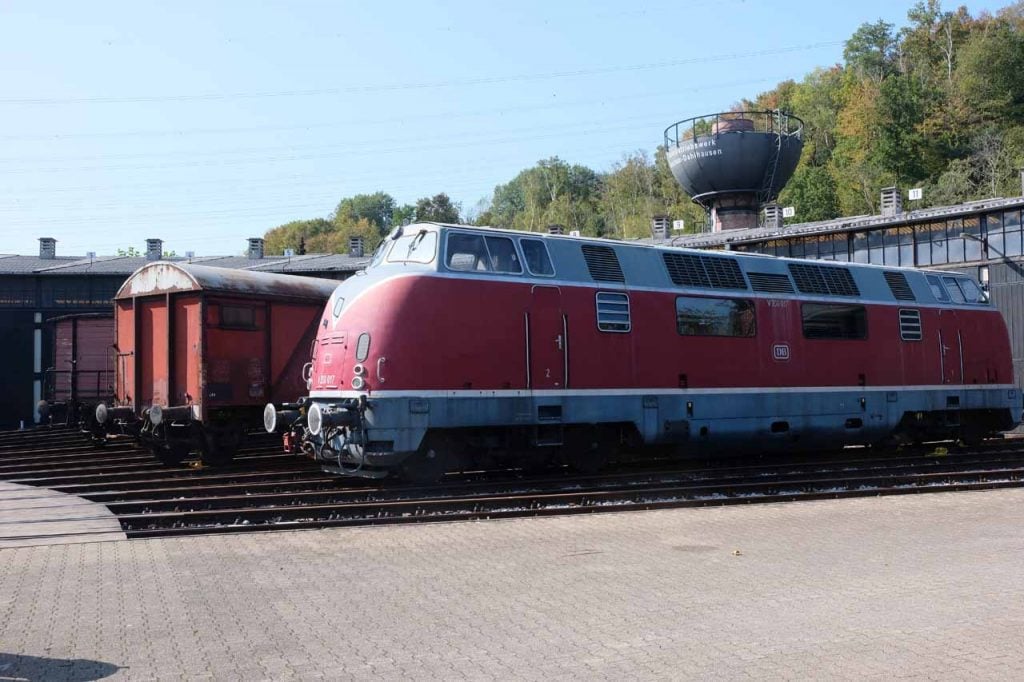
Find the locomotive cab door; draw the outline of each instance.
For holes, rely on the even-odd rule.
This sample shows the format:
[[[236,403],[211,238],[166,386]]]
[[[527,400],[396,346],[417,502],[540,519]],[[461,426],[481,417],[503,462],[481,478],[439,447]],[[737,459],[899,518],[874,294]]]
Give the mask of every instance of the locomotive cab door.
[[[963,377],[964,357],[961,332],[959,326],[956,312],[952,310],[939,310],[938,338],[940,367],[939,367],[942,384],[963,384]]]
[[[533,286],[532,291],[532,299],[526,318],[527,374],[528,388],[535,390],[565,388],[567,381],[567,329],[561,306],[560,288],[548,286]]]

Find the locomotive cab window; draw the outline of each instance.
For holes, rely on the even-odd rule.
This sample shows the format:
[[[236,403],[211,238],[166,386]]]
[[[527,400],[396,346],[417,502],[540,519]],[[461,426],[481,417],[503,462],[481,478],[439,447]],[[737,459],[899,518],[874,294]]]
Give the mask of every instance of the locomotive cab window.
[[[513,240],[509,238],[458,233],[449,233],[447,242],[446,265],[450,270],[477,272],[492,272],[512,274],[522,274],[522,266]]]
[[[489,254],[491,267],[494,272],[516,274],[522,274],[522,267],[513,240],[506,237],[499,237],[489,236],[484,239]]]
[[[490,271],[489,259],[482,235],[478,235],[458,233],[449,233],[447,241],[446,265],[449,269],[459,271]]]
[[[676,316],[677,330],[680,335],[687,336],[754,337],[756,333],[755,307],[752,301],[744,299],[737,299],[679,296],[676,300]]]
[[[987,303],[987,299],[985,295],[975,282],[967,278],[945,277],[943,279],[955,302],[962,303],[983,304]]]
[[[520,240],[520,245],[522,249],[527,268],[532,275],[539,276],[554,276],[555,272],[550,259],[546,246],[542,240],[538,239],[527,239],[525,238]]]
[[[950,299],[940,281],[939,277],[934,275],[927,275],[926,278],[929,285],[930,289],[936,300],[944,302],[949,302]]]
[[[867,318],[865,306],[856,305],[803,303],[802,308],[802,324],[804,337],[808,339],[837,339],[854,340],[867,338]]]
[[[599,331],[625,333],[631,331],[631,320],[628,294],[613,292],[597,292],[596,297],[596,304],[597,324]]]

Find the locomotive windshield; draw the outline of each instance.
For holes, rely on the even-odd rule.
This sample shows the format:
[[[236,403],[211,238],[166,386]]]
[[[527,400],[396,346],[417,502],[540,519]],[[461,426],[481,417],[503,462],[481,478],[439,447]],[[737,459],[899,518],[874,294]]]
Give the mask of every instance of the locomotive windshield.
[[[437,233],[425,230],[421,230],[417,233],[403,236],[396,240],[387,258],[388,263],[399,262],[429,263],[434,260],[437,243]]]

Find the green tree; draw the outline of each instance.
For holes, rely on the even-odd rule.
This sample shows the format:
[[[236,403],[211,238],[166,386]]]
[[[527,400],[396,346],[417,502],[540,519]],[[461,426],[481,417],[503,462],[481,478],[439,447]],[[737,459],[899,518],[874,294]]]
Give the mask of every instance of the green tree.
[[[340,223],[336,222],[332,225],[333,229],[309,238],[307,242],[308,248],[314,253],[327,253],[344,254],[349,252],[349,238],[355,236],[361,236],[364,241],[364,252],[368,254],[373,252],[382,239],[378,226],[365,218],[360,218],[355,220]]]
[[[885,77],[893,71],[895,50],[897,44],[892,24],[880,20],[874,23],[863,23],[845,43],[844,56],[847,67],[851,69],[858,75],[880,84]]]
[[[554,156],[522,171],[508,183],[496,187],[489,208],[477,220],[484,219],[495,227],[533,231],[540,231],[552,224],[561,224],[568,230],[577,230],[584,234],[595,236],[604,234],[604,224],[599,208],[601,178],[596,172],[584,166],[566,163]]]
[[[344,198],[340,201],[331,219],[340,227],[353,224],[363,218],[376,227],[381,236],[388,233],[392,226],[392,219],[397,205],[393,197],[385,192],[379,191],[372,194],[362,194]]]
[[[793,176],[780,195],[778,204],[794,206],[798,222],[809,222],[832,219],[840,215],[838,198],[834,179],[826,167],[805,164],[798,167]]]
[[[414,210],[414,215],[417,222],[429,221],[443,223],[460,223],[460,206],[452,202],[448,195],[442,192],[432,197],[425,197],[417,200]]]
[[[310,220],[299,220],[290,222],[267,231],[264,235],[264,244],[265,252],[270,255],[282,255],[286,249],[294,249],[297,253],[304,252],[310,239],[334,230],[334,225],[331,221],[321,218],[315,218]]]
[[[392,213],[392,225],[397,226],[407,224],[416,220],[416,209],[415,205],[405,204],[395,208]]]
[[[992,19],[971,33],[960,51],[954,78],[958,94],[970,109],[972,115],[967,123],[991,122],[1003,125],[1024,123],[1024,30],[1003,19]]]

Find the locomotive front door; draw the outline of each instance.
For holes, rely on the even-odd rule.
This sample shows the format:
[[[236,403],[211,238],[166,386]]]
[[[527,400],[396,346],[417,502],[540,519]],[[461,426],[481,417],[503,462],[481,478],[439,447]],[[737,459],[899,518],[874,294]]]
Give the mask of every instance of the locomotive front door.
[[[528,363],[528,386],[532,389],[557,389],[566,387],[567,327],[561,306],[560,290],[556,287],[544,286],[534,286],[532,290],[532,301],[526,317],[526,339]]]
[[[955,311],[947,310],[939,310],[938,337],[941,379],[943,384],[963,384],[963,368],[964,360],[963,355],[962,338]]]

